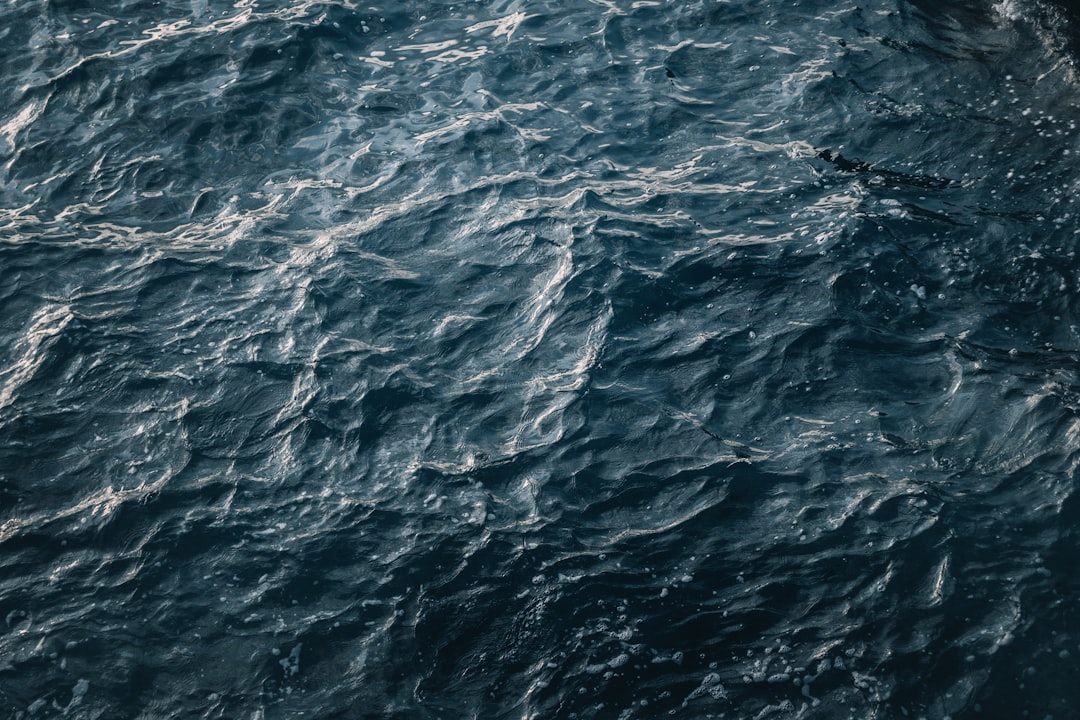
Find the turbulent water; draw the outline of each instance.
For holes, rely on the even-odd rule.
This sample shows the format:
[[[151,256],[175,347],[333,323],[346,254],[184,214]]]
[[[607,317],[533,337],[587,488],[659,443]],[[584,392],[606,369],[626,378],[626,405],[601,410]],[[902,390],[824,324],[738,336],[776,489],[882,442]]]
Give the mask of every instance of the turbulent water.
[[[1070,718],[1079,704],[1080,561],[1080,216],[1080,90],[1074,8],[1020,1],[894,0],[867,3],[628,0],[156,1],[9,0],[0,11],[0,718],[515,718]]]

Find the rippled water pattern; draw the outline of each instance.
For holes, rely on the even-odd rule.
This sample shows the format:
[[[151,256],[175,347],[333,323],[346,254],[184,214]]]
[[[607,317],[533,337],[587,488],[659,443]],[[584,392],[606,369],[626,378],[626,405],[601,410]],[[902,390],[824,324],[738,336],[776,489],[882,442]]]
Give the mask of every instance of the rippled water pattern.
[[[521,0],[353,2],[10,0],[0,10],[0,718],[515,718],[1069,718],[1080,704],[1075,668],[1080,652],[1080,497],[1076,490],[1080,444],[1077,76],[1069,11],[1030,1],[889,0],[867,3],[622,0]]]

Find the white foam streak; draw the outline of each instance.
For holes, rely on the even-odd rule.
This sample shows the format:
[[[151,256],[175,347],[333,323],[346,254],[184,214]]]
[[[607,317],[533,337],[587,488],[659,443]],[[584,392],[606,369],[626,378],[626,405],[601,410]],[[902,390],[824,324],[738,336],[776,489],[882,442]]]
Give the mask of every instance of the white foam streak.
[[[16,136],[35,122],[47,106],[47,98],[37,98],[29,101],[9,120],[0,126],[0,154],[5,154],[14,151],[16,144]]]
[[[538,447],[546,446],[558,441],[562,437],[566,424],[563,416],[568,408],[586,387],[591,370],[597,365],[613,314],[609,304],[591,323],[576,355],[566,369],[555,369],[545,374],[535,376],[527,382],[520,423],[508,443],[507,452],[511,454]]]
[[[511,103],[505,104],[491,111],[486,111],[466,113],[448,124],[414,136],[414,140],[419,148],[432,139],[452,135],[457,131],[467,128],[474,122],[484,123],[488,122],[503,121],[509,122],[506,116],[511,113],[516,114],[534,112],[543,107],[541,103],[535,102],[527,103]],[[514,126],[518,132],[523,134],[536,133],[536,129],[531,130],[520,127],[515,123],[508,123]],[[480,94],[490,98],[490,93],[482,92]]]
[[[5,542],[27,529],[46,522],[50,523],[82,516],[105,519],[112,515],[125,503],[136,502],[151,496],[162,489],[173,475],[183,467],[182,463],[176,467],[167,470],[154,480],[144,481],[135,487],[118,489],[111,484],[97,490],[69,505],[45,516],[41,515],[29,515],[10,519],[0,526],[0,543]]]
[[[454,39],[436,42],[403,45],[394,49],[400,52],[409,51],[417,51],[423,53],[430,53],[443,51],[457,45],[458,41]]]
[[[466,33],[473,33],[485,29],[492,28],[491,35],[494,37],[505,36],[508,41],[511,38],[523,21],[529,18],[538,16],[536,14],[528,15],[522,12],[516,12],[504,17],[476,23],[466,28]]]
[[[17,359],[0,373],[0,410],[12,403],[19,389],[32,378],[45,361],[46,356],[41,347],[50,339],[60,334],[74,319],[70,306],[66,305],[47,305],[39,309],[31,319],[30,326],[15,348]]]

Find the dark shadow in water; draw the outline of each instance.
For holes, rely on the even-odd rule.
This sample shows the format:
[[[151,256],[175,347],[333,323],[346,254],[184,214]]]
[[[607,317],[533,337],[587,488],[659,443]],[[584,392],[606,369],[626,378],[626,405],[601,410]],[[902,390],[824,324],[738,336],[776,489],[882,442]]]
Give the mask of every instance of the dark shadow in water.
[[[853,160],[829,149],[824,149],[817,152],[817,157],[830,163],[840,172],[874,175],[878,176],[894,184],[933,189],[941,189],[953,185],[954,181],[948,179],[931,176],[903,173],[880,168],[860,160]]]

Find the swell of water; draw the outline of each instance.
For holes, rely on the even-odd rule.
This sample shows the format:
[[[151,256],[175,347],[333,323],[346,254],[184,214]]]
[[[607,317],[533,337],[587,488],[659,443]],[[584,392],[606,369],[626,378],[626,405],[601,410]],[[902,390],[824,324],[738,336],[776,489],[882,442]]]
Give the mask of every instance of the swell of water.
[[[15,0],[0,13],[0,449],[0,699],[7,717],[648,718],[657,717],[1067,717],[1079,698],[1069,679],[1080,631],[1076,608],[1078,409],[1076,90],[1067,7],[1014,2],[766,3],[483,0],[473,3],[120,2],[107,13],[78,2]]]

